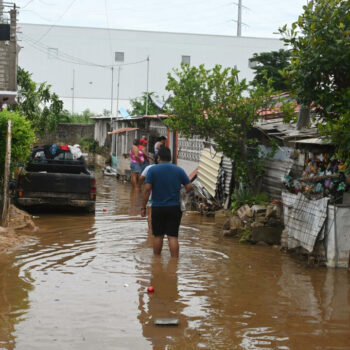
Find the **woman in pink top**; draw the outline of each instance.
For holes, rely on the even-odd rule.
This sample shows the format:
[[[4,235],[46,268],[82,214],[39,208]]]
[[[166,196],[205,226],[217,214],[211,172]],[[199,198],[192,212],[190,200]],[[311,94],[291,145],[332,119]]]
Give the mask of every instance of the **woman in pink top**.
[[[138,187],[139,182],[139,178],[142,171],[142,167],[144,162],[144,157],[143,152],[139,150],[138,146],[140,145],[140,141],[137,139],[135,139],[129,153],[130,157],[131,178],[131,183],[133,187]]]

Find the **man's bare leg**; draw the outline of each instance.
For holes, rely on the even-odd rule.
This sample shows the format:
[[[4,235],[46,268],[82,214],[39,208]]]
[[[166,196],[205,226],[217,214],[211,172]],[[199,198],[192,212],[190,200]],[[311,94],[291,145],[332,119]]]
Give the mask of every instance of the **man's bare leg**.
[[[170,248],[171,257],[176,258],[179,256],[179,248],[178,237],[176,237],[168,236],[169,250]]]
[[[148,229],[148,233],[151,237],[153,233],[152,232],[152,208],[153,207],[149,206],[147,208],[147,215]]]
[[[160,255],[162,250],[163,244],[163,240],[164,236],[154,236],[153,239],[153,249],[154,255]]]

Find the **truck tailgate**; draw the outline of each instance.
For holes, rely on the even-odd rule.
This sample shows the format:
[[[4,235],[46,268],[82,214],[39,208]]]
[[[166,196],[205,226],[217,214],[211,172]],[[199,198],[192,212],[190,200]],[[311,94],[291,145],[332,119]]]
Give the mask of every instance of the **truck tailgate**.
[[[24,194],[27,192],[36,192],[73,193],[80,193],[89,194],[91,187],[91,181],[94,177],[90,175],[80,174],[49,173],[40,173],[30,172],[25,174],[20,175],[19,182],[23,189]]]

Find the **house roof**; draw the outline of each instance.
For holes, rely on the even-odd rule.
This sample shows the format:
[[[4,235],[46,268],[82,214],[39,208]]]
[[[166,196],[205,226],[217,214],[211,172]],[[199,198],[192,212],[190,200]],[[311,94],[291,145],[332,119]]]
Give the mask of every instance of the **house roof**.
[[[277,117],[275,118],[267,118],[269,119],[261,118],[255,125],[256,128],[261,131],[269,137],[271,137],[282,140],[289,141],[300,139],[314,138],[318,136],[318,132],[317,128],[315,124],[311,125],[311,127],[299,130],[297,129],[296,124],[288,123],[283,122],[283,117]]]
[[[154,115],[144,115],[143,118],[148,119],[157,119],[161,118],[164,119],[168,118],[168,115],[166,114],[158,114]]]
[[[108,132],[108,135],[115,134],[124,133],[122,132],[127,132],[131,131],[138,130],[138,128],[121,128],[114,130],[110,132]]]

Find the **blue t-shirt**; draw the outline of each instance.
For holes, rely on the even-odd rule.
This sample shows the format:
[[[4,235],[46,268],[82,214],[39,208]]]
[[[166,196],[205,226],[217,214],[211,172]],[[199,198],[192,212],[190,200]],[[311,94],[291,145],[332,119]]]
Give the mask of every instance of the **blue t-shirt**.
[[[190,181],[188,177],[183,169],[173,164],[169,163],[160,163],[149,168],[145,181],[145,183],[148,183],[152,185],[152,207],[167,206],[174,206],[179,205],[179,196],[181,185],[187,185]]]

